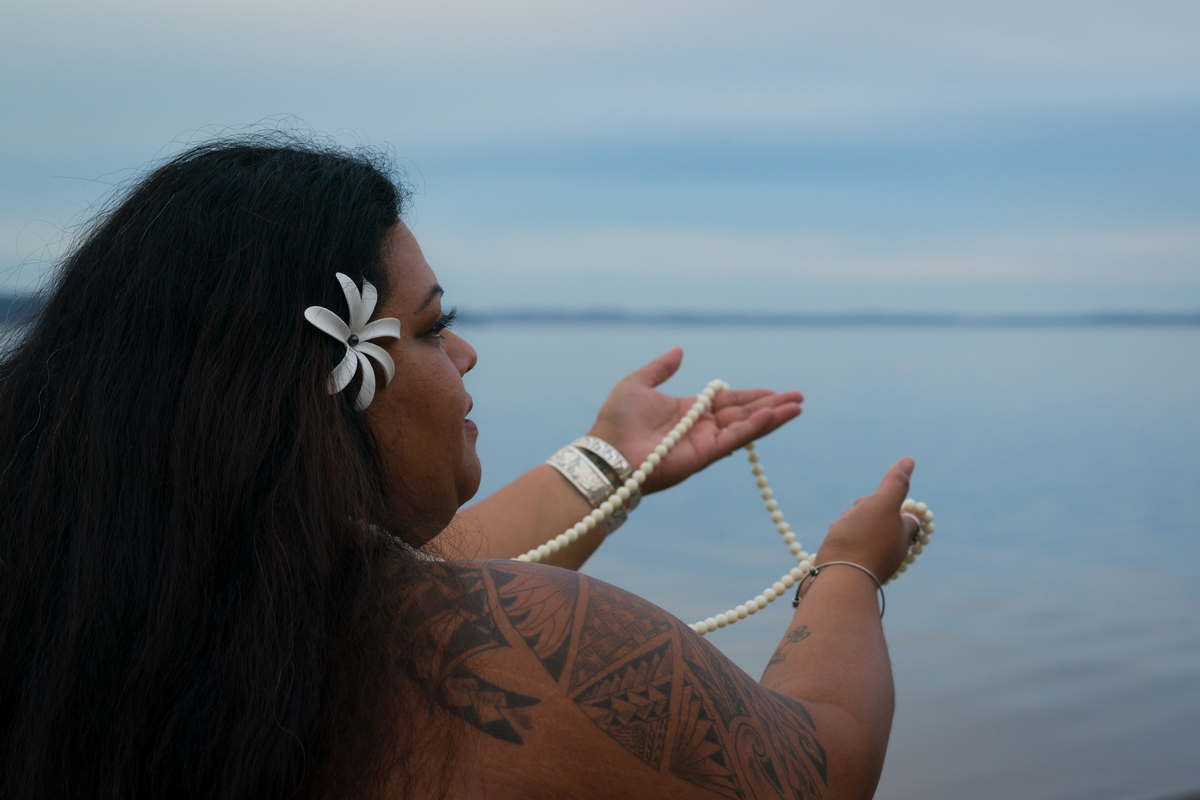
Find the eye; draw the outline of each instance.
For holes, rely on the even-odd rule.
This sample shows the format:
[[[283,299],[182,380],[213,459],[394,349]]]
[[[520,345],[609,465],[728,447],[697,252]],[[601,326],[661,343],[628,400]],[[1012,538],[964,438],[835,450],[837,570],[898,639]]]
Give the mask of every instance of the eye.
[[[452,326],[457,318],[457,308],[453,308],[447,313],[441,314],[426,335],[438,339],[442,338],[440,334],[441,331]]]

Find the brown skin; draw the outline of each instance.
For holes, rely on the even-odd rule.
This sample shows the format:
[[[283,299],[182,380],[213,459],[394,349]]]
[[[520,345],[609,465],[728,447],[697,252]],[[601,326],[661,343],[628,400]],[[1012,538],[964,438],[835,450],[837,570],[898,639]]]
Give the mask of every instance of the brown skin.
[[[461,379],[476,364],[477,354],[467,341],[447,329],[436,330],[443,309],[437,279],[408,228],[398,223],[387,236],[383,256],[392,283],[390,294],[381,300],[373,318],[394,317],[401,322],[401,338],[379,341],[395,361],[395,379],[384,388],[382,371],[377,369],[379,392],[365,413],[378,439],[385,466],[393,484],[402,488],[402,496],[408,500],[403,529],[411,544],[417,547],[443,530],[463,504],[477,492],[482,470],[475,449],[476,434],[464,423],[473,402]]]
[[[853,568],[830,568],[814,580],[760,683],[755,681],[670,614],[635,596],[570,570],[506,561],[455,561],[455,585],[432,580],[411,590],[403,621],[433,642],[440,658],[411,666],[434,686],[439,708],[424,724],[451,731],[458,758],[446,793],[452,797],[803,797],[854,798],[871,796],[882,767],[893,707],[890,669],[871,580]],[[398,373],[367,413],[383,447],[387,471],[407,503],[416,545],[434,535],[478,489],[479,471],[473,435],[462,423],[470,404],[461,377],[475,364],[474,350],[451,332],[429,340],[440,308],[417,309],[436,280],[407,229],[397,225],[386,252],[394,289],[376,314],[399,317],[405,335],[389,345]],[[857,561],[884,577],[898,566],[912,530],[898,515],[913,464],[906,458],[890,469],[877,491],[844,514],[831,528],[819,559]],[[666,488],[799,413],[799,395],[759,391],[735,396],[701,421],[668,459],[657,489]],[[640,459],[688,408],[687,398],[669,398],[653,389],[679,367],[673,350],[617,385],[593,430]],[[532,527],[507,541],[546,540],[588,509],[557,474],[540,467],[481,504],[497,531],[507,525]]]

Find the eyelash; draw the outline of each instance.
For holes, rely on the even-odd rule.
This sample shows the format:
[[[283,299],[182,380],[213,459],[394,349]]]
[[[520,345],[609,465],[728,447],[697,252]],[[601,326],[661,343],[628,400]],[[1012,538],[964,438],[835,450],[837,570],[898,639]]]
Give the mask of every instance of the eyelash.
[[[443,330],[450,327],[455,323],[457,316],[457,308],[455,307],[448,312],[441,315],[434,324],[427,335],[437,338],[441,338],[440,333]]]

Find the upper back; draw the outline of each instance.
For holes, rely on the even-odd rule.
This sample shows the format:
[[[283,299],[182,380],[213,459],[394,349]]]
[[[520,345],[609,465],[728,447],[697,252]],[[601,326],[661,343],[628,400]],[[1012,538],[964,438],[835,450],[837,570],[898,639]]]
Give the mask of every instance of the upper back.
[[[454,755],[450,795],[472,797],[820,797],[826,785],[827,757],[811,712],[799,702],[763,688],[689,628],[659,608],[627,592],[575,572],[506,560],[456,564],[460,586],[432,583],[417,590],[405,618],[434,640],[435,663],[417,665],[418,672],[432,684],[440,710],[438,724],[451,726]]]

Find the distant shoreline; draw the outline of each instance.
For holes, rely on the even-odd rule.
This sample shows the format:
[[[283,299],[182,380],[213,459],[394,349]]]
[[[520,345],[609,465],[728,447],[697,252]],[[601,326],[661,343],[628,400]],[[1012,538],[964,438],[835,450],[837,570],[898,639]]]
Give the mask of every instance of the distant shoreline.
[[[856,310],[826,311],[768,312],[698,310],[631,310],[614,308],[562,309],[529,307],[508,309],[469,309],[459,313],[460,322],[472,325],[657,325],[710,327],[735,326],[807,327],[916,327],[999,328],[1160,327],[1200,327],[1200,311],[1158,312],[1114,309],[1083,312],[998,313],[877,311]],[[41,302],[32,296],[0,295],[0,325],[18,325],[37,312]]]

